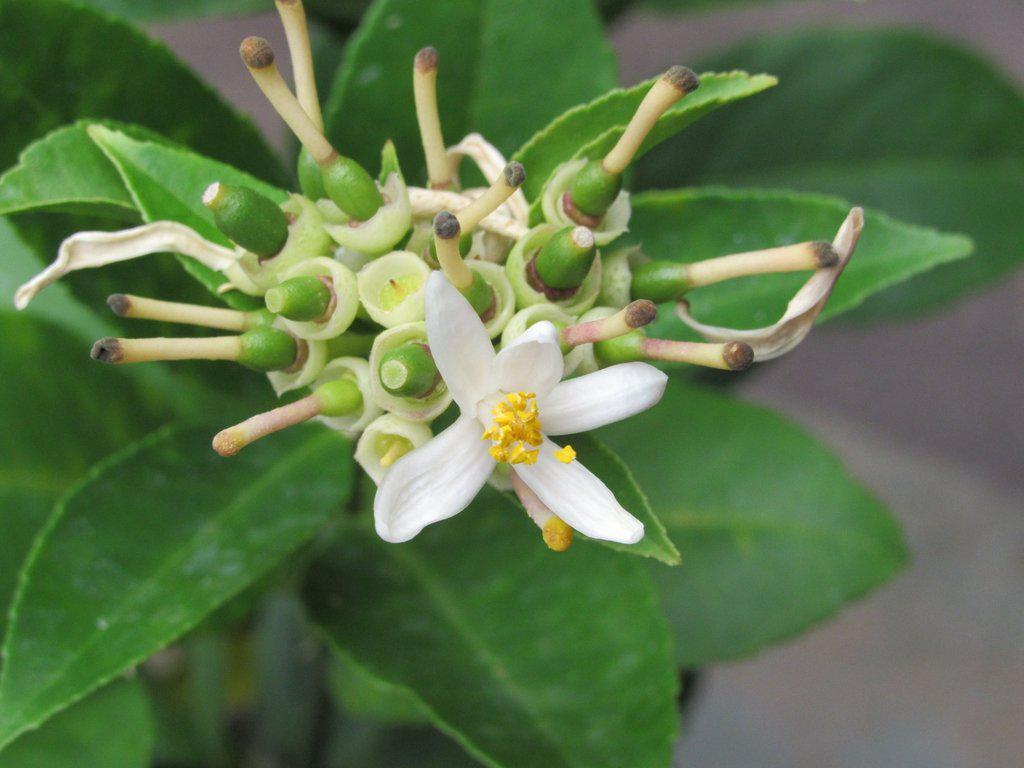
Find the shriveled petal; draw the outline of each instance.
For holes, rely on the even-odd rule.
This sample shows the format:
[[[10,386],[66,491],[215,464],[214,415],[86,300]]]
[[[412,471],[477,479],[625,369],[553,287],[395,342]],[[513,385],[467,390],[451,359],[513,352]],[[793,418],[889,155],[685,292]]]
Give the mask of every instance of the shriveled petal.
[[[574,529],[592,538],[628,544],[637,543],[644,535],[644,525],[624,509],[604,483],[576,460],[565,465],[553,455],[560,447],[547,438],[541,446],[537,462],[531,465],[518,464],[513,467],[519,476],[551,511]]]
[[[419,219],[431,218],[441,211],[446,210],[456,213],[470,204],[474,198],[467,195],[447,190],[434,190],[417,187],[409,187],[408,192],[414,218]],[[529,229],[525,223],[505,214],[499,209],[484,218],[478,225],[481,229],[515,240],[522,237]]]
[[[475,414],[477,402],[495,389],[491,376],[495,353],[487,333],[479,317],[459,291],[453,287],[443,273],[435,271],[428,277],[425,301],[426,329],[430,350],[439,371],[455,401],[464,412]]]
[[[838,231],[832,244],[840,259],[835,266],[817,270],[791,299],[783,316],[773,325],[757,329],[742,330],[706,325],[695,320],[690,313],[688,303],[683,300],[676,305],[679,318],[709,341],[718,342],[740,341],[748,343],[753,348],[755,361],[764,361],[778,357],[793,349],[806,337],[826,303],[836,282],[850,260],[859,239],[864,223],[863,209],[857,207],[852,209]]]
[[[427,525],[452,517],[468,505],[485,483],[495,464],[488,452],[488,443],[481,438],[482,428],[475,416],[464,415],[448,428],[420,447],[400,458],[383,477],[374,499],[374,514],[377,533],[385,541],[397,543],[411,539]]]
[[[558,341],[558,334],[554,325],[546,320],[535,324],[499,352],[494,361],[494,381],[497,387],[505,391],[520,391],[533,392],[540,398],[550,392],[563,377],[564,361]]]
[[[539,404],[541,424],[546,434],[561,435],[589,431],[639,413],[655,405],[662,398],[668,379],[667,375],[648,363],[630,362],[602,369],[586,375],[559,383]]]
[[[185,225],[170,221],[161,221],[114,232],[80,232],[69,237],[61,243],[56,260],[44,270],[20,287],[15,294],[15,306],[23,310],[40,290],[72,271],[100,267],[137,258],[146,255],[169,251],[184,254],[217,271],[223,271],[235,263],[238,257],[234,251],[208,241]]]
[[[508,162],[499,150],[478,133],[469,133],[457,144],[446,150],[454,171],[457,175],[459,165],[464,157],[470,157],[477,166],[484,178],[489,182],[499,177]],[[529,206],[523,193],[521,189],[515,191],[503,206],[511,213],[513,218],[523,223],[527,222]]]

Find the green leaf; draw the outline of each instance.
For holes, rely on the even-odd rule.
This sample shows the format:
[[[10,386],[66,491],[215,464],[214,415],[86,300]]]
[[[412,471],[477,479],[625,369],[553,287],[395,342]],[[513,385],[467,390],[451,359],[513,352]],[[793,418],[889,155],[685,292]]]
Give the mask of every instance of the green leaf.
[[[636,194],[633,198],[633,215],[627,240],[642,243],[644,252],[652,258],[691,262],[723,255],[810,240],[831,240],[850,208],[849,204],[836,198],[780,191],[707,188]],[[823,320],[859,306],[868,296],[937,265],[960,259],[971,253],[971,243],[967,238],[898,222],[878,212],[867,211],[863,234],[850,264],[843,273],[821,315]],[[807,278],[806,272],[748,277],[695,290],[688,294],[693,314],[703,322],[737,328],[771,325],[783,312],[788,301]],[[672,312],[662,310],[653,333],[680,339],[690,332]]]
[[[334,661],[329,671],[329,685],[333,696],[344,708],[346,712],[354,716],[381,722],[401,724],[414,724],[423,722],[426,718],[426,705],[409,689],[392,684],[373,675],[357,662],[340,650],[336,650]]]
[[[587,104],[576,107],[563,114],[534,136],[514,154],[514,158],[523,163],[529,173],[522,189],[530,200],[537,198],[557,166],[573,158],[603,156],[617,141],[655,79],[651,79],[627,89],[616,89]],[[655,145],[682,130],[706,114],[728,103],[754,95],[776,84],[776,79],[769,75],[733,71],[724,73],[706,73],[701,76],[701,87],[677,103],[660,118],[637,154],[642,155]]]
[[[600,22],[590,2],[583,0],[565,0],[559,3],[537,3],[530,0],[452,0],[428,5],[416,0],[377,0],[369,9],[359,30],[353,35],[325,112],[328,134],[340,152],[351,155],[369,168],[376,168],[381,140],[389,137],[395,142],[401,163],[414,185],[425,177],[425,167],[415,115],[412,88],[412,62],[416,51],[429,44],[439,50],[438,96],[444,135],[451,145],[470,132],[479,131],[507,154],[545,123],[570,106],[590,99],[614,86],[616,67],[613,53],[603,37]]]
[[[63,500],[32,551],[16,596],[4,649],[5,662],[0,683],[0,747],[186,632],[220,605],[260,577],[335,516],[349,491],[352,477],[350,445],[338,434],[319,428],[297,428],[251,446],[228,462],[209,449],[209,429],[161,430],[91,470],[86,479]]]
[[[478,768],[482,764],[468,755],[455,743],[430,727],[387,727],[368,722],[344,720],[330,734],[325,765],[349,768],[381,768],[385,766],[414,766],[418,768]]]
[[[118,680],[56,716],[40,729],[24,735],[5,750],[0,758],[5,768],[35,768],[73,766],[77,768],[145,768],[150,765],[150,756],[154,741],[154,728],[145,693],[139,681]]]
[[[167,21],[207,16],[227,16],[265,13],[269,10],[267,0],[175,0],[171,2],[164,0],[81,0],[86,4],[113,15],[141,21]]]
[[[667,535],[664,526],[651,509],[647,497],[638,486],[632,473],[619,456],[606,445],[588,433],[566,437],[560,442],[571,444],[577,452],[581,462],[604,482],[614,494],[621,505],[645,525],[645,537],[636,544],[628,545],[604,541],[599,543],[619,551],[655,559],[669,565],[678,565],[680,561],[679,552]]]
[[[162,45],[127,25],[89,8],[59,0],[0,0],[0,122],[5,126],[0,144],[0,168],[13,164],[18,152],[34,139],[66,123],[85,118],[108,118],[146,126],[181,144],[281,184],[289,178],[249,120],[230,107]]]
[[[122,133],[97,124],[88,128],[88,133],[116,167],[145,221],[172,220],[185,224],[207,239],[226,245],[231,244],[214,224],[211,214],[202,203],[202,195],[207,186],[215,181],[248,186],[279,202],[286,200],[286,193],[232,167],[192,153],[186,150],[157,143],[138,141]],[[186,270],[214,292],[225,280],[221,275],[191,259],[179,257]],[[244,308],[251,308],[253,300],[234,291],[224,295],[224,301]]]
[[[640,186],[677,186],[680,181],[775,186],[834,193],[920,223],[968,232],[977,242],[979,257],[931,271],[889,292],[864,308],[859,317],[885,317],[933,308],[1002,277],[1021,263],[1024,226],[1016,212],[1024,206],[1024,97],[1018,85],[977,56],[957,46],[914,31],[870,30],[821,30],[753,40],[701,63],[710,66],[758,66],[778,74],[782,84],[770,99],[757,100],[705,121],[688,136],[688,141],[666,145],[638,166],[637,181]]]
[[[425,704],[433,722],[479,759],[492,766],[587,766],[667,766],[678,725],[673,701],[676,687],[665,628],[641,561],[581,541],[561,555],[547,550],[522,512],[498,494],[488,489],[460,516],[424,530],[413,542],[396,546],[383,543],[364,525],[346,531],[341,541],[312,567],[305,593],[313,616],[331,642],[378,678],[409,689]]]
[[[672,569],[658,568],[654,572],[676,640],[676,662],[683,667],[697,667],[753,652],[769,643],[784,639],[833,614],[843,605],[886,582],[905,564],[907,555],[898,526],[872,495],[852,480],[835,457],[804,432],[773,413],[720,394],[671,382],[658,408],[599,431],[600,436],[622,452],[683,555],[681,566]],[[666,422],[672,423],[671,439],[651,439],[652,435],[663,434]]]

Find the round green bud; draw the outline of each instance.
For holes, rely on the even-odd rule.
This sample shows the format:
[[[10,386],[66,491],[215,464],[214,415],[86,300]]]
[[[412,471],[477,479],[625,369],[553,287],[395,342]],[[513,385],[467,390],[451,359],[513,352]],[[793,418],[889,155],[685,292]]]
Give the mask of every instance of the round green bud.
[[[430,394],[436,386],[439,374],[433,359],[425,345],[417,343],[406,343],[385,353],[382,357],[377,372],[382,386],[389,393],[396,396],[412,398],[422,398]]]
[[[288,239],[288,220],[284,211],[272,200],[250,188],[214,183],[208,187],[203,197],[203,202],[212,212],[215,224],[225,235],[240,246],[262,258],[269,258],[279,254]]]
[[[269,326],[273,324],[276,318],[276,314],[265,308],[250,311],[247,315],[248,328],[250,329]]]
[[[264,298],[267,308],[272,312],[294,321],[316,321],[324,318],[330,307],[332,296],[331,289],[320,278],[312,276],[298,276],[284,281],[266,292]]]
[[[641,347],[646,336],[641,329],[637,329],[624,335],[611,339],[594,343],[593,348],[596,359],[603,366],[612,365],[622,363],[646,360]]]
[[[461,292],[469,302],[475,312],[482,317],[494,308],[495,300],[494,291],[489,284],[480,273],[474,271],[472,282],[469,287]]]
[[[383,198],[374,180],[364,168],[353,159],[339,155],[327,164],[321,167],[323,186],[327,196],[343,211],[349,216],[358,221],[365,221],[371,218],[379,209],[383,203]]]
[[[311,154],[307,149],[302,148],[299,153],[297,161],[297,174],[301,190],[306,197],[314,201],[327,197],[324,185],[321,169]]]
[[[595,242],[592,231],[585,227],[566,227],[554,234],[537,254],[535,264],[537,275],[546,287],[558,289],[576,289],[581,285],[589,273],[596,256]]]
[[[286,332],[272,327],[262,327],[247,331],[241,335],[242,350],[237,361],[250,369],[264,372],[285,370],[295,365],[298,352],[296,339]]]
[[[685,265],[669,261],[651,261],[634,267],[631,282],[631,295],[634,299],[641,298],[660,303],[678,300],[691,288],[686,278]]]
[[[315,389],[314,394],[321,402],[321,415],[329,417],[341,417],[355,412],[361,409],[363,405],[363,397],[358,385],[350,379],[344,378],[338,378],[330,381]]]
[[[570,189],[570,197],[575,208],[587,215],[594,217],[602,217],[614,201],[621,189],[622,183],[622,175],[606,172],[600,160],[589,160],[578,173]]]

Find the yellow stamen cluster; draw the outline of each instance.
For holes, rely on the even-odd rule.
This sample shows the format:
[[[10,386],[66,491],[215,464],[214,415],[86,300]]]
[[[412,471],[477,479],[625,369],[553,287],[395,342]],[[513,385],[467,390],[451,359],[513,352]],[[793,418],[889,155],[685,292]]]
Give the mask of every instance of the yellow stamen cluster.
[[[492,408],[493,425],[483,433],[483,438],[490,440],[494,443],[490,449],[490,454],[496,461],[511,464],[532,464],[536,462],[539,454],[538,447],[543,441],[535,394],[522,392],[511,392]]]
[[[567,444],[559,450],[554,452],[556,459],[561,462],[567,464],[571,463],[577,456],[576,451],[571,447],[573,446]]]

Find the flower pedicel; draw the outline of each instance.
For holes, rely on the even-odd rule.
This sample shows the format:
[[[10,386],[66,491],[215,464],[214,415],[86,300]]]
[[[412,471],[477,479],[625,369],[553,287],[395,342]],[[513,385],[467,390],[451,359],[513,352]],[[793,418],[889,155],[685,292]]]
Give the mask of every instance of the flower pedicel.
[[[555,169],[539,196],[545,221],[531,227],[521,186],[529,169],[507,160],[478,133],[446,149],[437,103],[440,54],[430,46],[414,54],[411,78],[427,171],[424,187],[407,186],[390,143],[385,141],[379,179],[325,138],[302,0],[276,0],[291,54],[296,93],[282,80],[271,45],[259,37],[244,40],[239,52],[253,79],[302,144],[296,167],[302,192],[273,199],[264,191],[211,179],[201,202],[232,248],[209,241],[179,222],[160,221],[118,232],[77,232],[62,243],[54,263],[18,290],[15,305],[23,309],[41,289],[69,273],[172,250],[192,258],[225,276],[221,292],[236,291],[263,298],[264,309],[241,311],[121,294],[110,296],[109,306],[120,317],[168,322],[230,332],[201,338],[106,338],[95,343],[91,356],[107,364],[190,359],[230,361],[266,373],[277,393],[300,389],[300,398],[220,431],[213,440],[214,449],[226,457],[277,431],[313,418],[358,440],[356,460],[379,486],[373,507],[377,531],[386,541],[399,542],[464,509],[489,479],[505,478],[551,550],[565,551],[574,533],[627,544],[641,540],[644,529],[569,445],[559,446],[548,437],[588,431],[657,405],[667,379],[650,361],[675,362],[736,371],[787,352],[806,336],[855,249],[863,224],[863,211],[853,208],[833,240],[788,244],[696,262],[652,261],[638,248],[609,248],[628,228],[631,210],[622,175],[663,113],[700,86],[697,74],[674,66],[654,83],[612,148],[602,157],[570,159]],[[695,288],[751,275],[792,271],[812,272],[779,321],[763,329],[741,330],[704,325],[691,316],[685,295]],[[646,330],[665,302],[675,302],[677,316],[706,339],[705,343],[650,338]],[[462,189],[458,167],[469,158],[491,184],[485,189]],[[461,415],[433,437],[429,424],[454,401]]]

